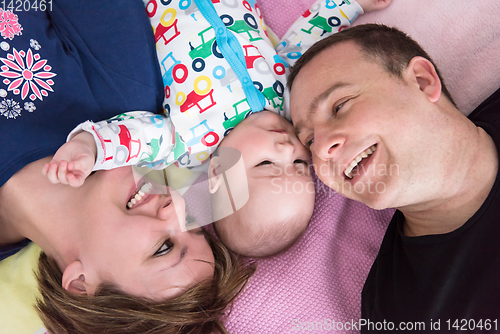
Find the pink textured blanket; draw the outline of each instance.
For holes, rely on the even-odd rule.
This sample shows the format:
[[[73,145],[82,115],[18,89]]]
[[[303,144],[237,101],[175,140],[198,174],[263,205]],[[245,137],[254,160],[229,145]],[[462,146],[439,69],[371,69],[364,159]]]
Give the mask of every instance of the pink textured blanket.
[[[366,277],[376,255],[386,227],[392,215],[392,210],[378,211],[372,210],[360,203],[345,199],[327,187],[315,177],[316,193],[316,205],[308,230],[295,245],[284,254],[268,259],[259,260],[257,270],[245,292],[238,299],[226,325],[230,333],[289,333],[309,327],[313,321],[315,328],[321,323],[321,329],[327,329],[334,322],[345,322],[358,321],[360,317],[360,293]]]
[[[246,290],[236,302],[226,325],[230,333],[292,333],[314,329],[314,333],[331,332],[335,327],[360,319],[360,294],[364,281],[377,252],[392,211],[374,211],[361,204],[343,198],[327,188],[316,180],[317,190],[315,210],[309,228],[301,239],[288,252],[276,257],[259,261],[257,271]],[[500,7],[498,0],[484,0],[472,2],[463,0],[447,1],[423,0],[393,0],[392,6],[383,11],[362,15],[355,23],[379,22],[398,27],[420,42],[437,63],[448,86],[460,109],[467,114],[500,86]],[[258,2],[267,23],[280,38],[295,20],[315,0],[262,0]],[[339,332],[356,333],[345,328]]]

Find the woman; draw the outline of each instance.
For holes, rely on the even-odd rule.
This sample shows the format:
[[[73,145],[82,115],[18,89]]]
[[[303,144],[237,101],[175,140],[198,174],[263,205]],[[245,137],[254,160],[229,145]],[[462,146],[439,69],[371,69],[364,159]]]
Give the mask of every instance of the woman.
[[[168,194],[154,196],[142,205],[127,209],[127,203],[137,190],[130,168],[96,172],[87,187],[78,189],[50,184],[40,172],[42,166],[65,140],[65,135],[76,125],[88,119],[100,120],[127,110],[161,111],[162,87],[149,21],[140,2],[131,0],[116,6],[107,3],[51,1],[44,10],[20,12],[3,11],[3,17],[10,16],[10,26],[4,24],[0,30],[5,40],[0,45],[1,75],[5,86],[0,88],[1,131],[2,161],[0,168],[0,246],[11,249],[24,244],[26,238],[35,242],[44,250],[39,263],[40,270],[39,279],[42,295],[39,307],[44,324],[51,333],[98,333],[105,328],[107,333],[140,332],[187,332],[223,329],[219,320],[227,304],[242,287],[252,272],[251,268],[243,267],[219,244],[199,230],[180,233],[178,224],[184,219],[182,205],[173,205],[173,197]]]

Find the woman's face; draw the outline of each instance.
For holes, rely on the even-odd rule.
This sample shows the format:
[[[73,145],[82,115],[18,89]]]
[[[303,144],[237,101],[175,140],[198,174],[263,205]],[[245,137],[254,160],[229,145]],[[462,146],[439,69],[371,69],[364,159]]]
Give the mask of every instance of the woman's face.
[[[123,167],[107,171],[100,171],[88,178],[79,190],[83,192],[81,197],[79,214],[83,239],[80,257],[82,265],[93,268],[86,281],[99,283],[106,281],[113,283],[126,293],[158,300],[178,295],[198,282],[212,278],[214,273],[214,257],[211,249],[200,228],[181,233],[181,224],[185,224],[185,214],[184,199],[176,192],[158,188],[158,186],[150,187],[143,181],[136,182],[131,167]]]

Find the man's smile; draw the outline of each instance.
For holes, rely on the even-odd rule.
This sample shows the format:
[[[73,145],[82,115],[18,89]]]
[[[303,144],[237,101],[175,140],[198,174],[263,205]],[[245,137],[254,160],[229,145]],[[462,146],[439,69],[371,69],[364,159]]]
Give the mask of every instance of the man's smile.
[[[344,171],[345,176],[349,179],[353,179],[353,170],[365,159],[371,156],[376,149],[377,144],[374,144],[356,156],[346,168]]]

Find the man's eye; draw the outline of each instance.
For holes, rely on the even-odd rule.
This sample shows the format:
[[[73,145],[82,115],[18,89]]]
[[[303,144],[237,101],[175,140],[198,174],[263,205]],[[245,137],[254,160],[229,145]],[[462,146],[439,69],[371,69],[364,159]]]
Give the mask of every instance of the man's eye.
[[[338,113],[340,110],[350,99],[346,99],[348,100],[345,100],[338,104],[334,106],[334,109],[335,113]]]
[[[335,113],[338,113],[344,104],[345,103],[340,103],[342,104],[337,105],[334,107],[335,111]]]
[[[255,166],[257,167],[265,165],[269,165],[273,163],[272,162],[268,160],[265,160],[260,163]]]
[[[304,164],[307,166],[310,164],[306,161],[302,159],[297,159],[293,161],[295,162],[293,163],[297,163]]]
[[[168,253],[173,249],[174,245],[170,240],[171,239],[167,239],[161,246],[154,254],[154,256],[160,256],[164,255]]]

